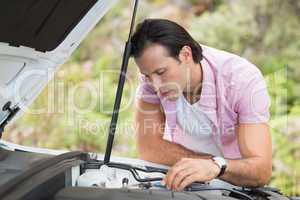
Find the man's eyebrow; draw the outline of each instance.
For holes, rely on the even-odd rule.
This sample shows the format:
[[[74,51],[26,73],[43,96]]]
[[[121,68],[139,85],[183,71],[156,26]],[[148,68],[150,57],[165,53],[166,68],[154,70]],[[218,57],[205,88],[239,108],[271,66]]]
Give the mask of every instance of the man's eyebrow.
[[[161,67],[157,69],[150,73],[151,74],[156,73],[160,70],[164,69],[166,67]],[[141,73],[146,76],[148,74]]]

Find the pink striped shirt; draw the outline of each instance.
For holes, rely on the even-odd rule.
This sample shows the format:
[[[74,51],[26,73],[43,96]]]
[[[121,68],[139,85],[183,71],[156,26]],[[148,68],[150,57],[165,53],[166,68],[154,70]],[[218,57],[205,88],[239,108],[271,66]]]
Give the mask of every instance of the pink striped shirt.
[[[240,123],[267,123],[269,120],[269,112],[270,100],[265,81],[259,69],[245,59],[233,54],[202,45],[203,51],[203,60],[200,62],[203,69],[203,79],[200,100],[196,103],[213,123],[213,140],[219,148],[225,158],[234,159],[241,158],[236,131],[236,125]],[[161,104],[163,108],[166,119],[166,124],[163,139],[180,144],[188,148],[191,146],[197,146],[193,139],[185,137],[185,133],[178,124],[176,118],[176,101],[163,100],[146,81],[144,76],[140,74],[140,84],[137,91],[137,97],[148,103]]]

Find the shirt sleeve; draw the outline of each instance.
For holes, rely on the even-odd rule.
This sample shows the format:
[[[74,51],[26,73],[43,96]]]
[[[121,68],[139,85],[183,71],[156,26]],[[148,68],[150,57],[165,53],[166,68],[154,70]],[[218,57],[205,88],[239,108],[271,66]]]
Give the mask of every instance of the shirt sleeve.
[[[259,70],[257,69],[256,73],[252,73],[246,77],[242,77],[241,85],[242,85],[239,92],[240,94],[238,101],[238,117],[239,123],[265,123],[269,121],[270,115],[269,111],[270,103],[270,98],[268,92],[267,86],[263,76]]]
[[[144,101],[148,103],[155,104],[160,104],[160,99],[152,86],[149,83],[148,84],[144,75],[140,74],[139,79],[139,84],[136,93],[136,98]]]

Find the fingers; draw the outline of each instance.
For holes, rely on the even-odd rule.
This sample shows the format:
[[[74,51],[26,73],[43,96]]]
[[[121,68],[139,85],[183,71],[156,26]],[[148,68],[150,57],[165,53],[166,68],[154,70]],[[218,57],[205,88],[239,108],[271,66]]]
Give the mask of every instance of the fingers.
[[[195,159],[182,159],[173,166],[168,172],[166,176],[162,182],[162,184],[166,185],[168,189],[175,190],[182,190],[187,186],[192,183],[198,181],[204,182],[212,180],[216,175],[212,173],[211,174],[212,167],[210,167],[210,164],[214,164],[207,160]]]
[[[177,188],[176,190],[180,191],[185,190],[183,189],[194,182],[196,182],[198,178],[196,174],[194,174],[196,173],[192,174],[186,177],[185,178],[180,184]]]
[[[168,187],[166,188],[173,189],[173,187],[172,186],[175,179],[177,175],[178,174],[182,171],[186,171],[188,168],[179,167],[177,168],[173,168],[169,170],[166,176],[164,181],[166,186]]]
[[[164,180],[165,183],[168,188],[171,189],[172,183],[176,176],[179,172],[188,168],[189,168],[189,163],[183,159],[183,160],[177,163],[170,169],[166,175],[166,176]]]
[[[188,177],[192,175],[196,175],[198,170],[196,168],[192,167],[188,168],[184,170],[181,170],[175,177],[172,183],[171,188],[175,190],[178,190],[179,187],[184,180]]]

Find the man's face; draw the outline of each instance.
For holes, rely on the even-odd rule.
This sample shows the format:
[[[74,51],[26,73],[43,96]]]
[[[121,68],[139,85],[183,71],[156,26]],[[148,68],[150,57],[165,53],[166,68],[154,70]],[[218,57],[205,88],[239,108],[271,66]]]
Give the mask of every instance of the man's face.
[[[167,50],[164,46],[157,44],[152,44],[144,50],[141,56],[135,59],[141,73],[145,75],[146,79],[152,86],[160,97],[170,100],[175,100],[181,95],[183,90],[185,90],[188,80],[187,82],[189,76],[187,64],[185,59],[182,59],[180,55],[178,60],[170,56]]]

